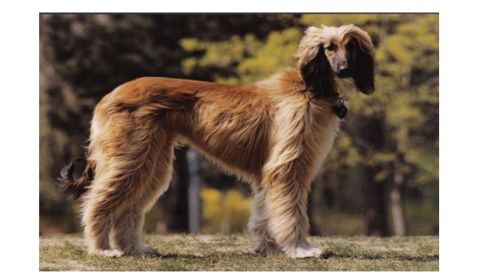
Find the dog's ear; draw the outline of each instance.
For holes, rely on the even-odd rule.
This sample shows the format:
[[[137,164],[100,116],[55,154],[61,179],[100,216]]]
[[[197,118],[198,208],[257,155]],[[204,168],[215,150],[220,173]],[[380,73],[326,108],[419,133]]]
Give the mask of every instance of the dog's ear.
[[[350,38],[347,48],[354,52],[355,52],[353,61],[352,74],[352,78],[354,79],[356,87],[363,93],[370,94],[375,90],[374,79],[374,48],[370,36],[366,32],[355,26],[351,25],[347,34]]]
[[[352,78],[354,79],[356,87],[364,94],[370,94],[374,91],[375,87],[374,82],[374,58],[372,53],[360,47],[357,47],[357,51],[353,69],[352,70]]]
[[[297,64],[307,89],[309,90],[318,96],[331,96],[335,94],[335,89],[333,81],[334,76],[330,65],[324,53],[323,44],[319,43],[315,33],[321,32],[319,28],[313,27],[309,27],[305,33],[305,35],[301,41],[296,56],[297,60]]]

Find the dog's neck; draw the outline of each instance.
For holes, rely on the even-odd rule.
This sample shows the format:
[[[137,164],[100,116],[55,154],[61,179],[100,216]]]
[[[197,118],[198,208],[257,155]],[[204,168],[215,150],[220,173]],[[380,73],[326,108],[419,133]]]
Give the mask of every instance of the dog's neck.
[[[342,78],[334,77],[333,80],[332,84],[333,86],[331,91],[323,93],[319,92],[312,92],[314,96],[314,98],[335,100],[340,98],[344,99],[348,96],[353,95],[357,90],[357,88],[353,79],[351,78]]]
[[[353,95],[356,91],[355,81],[351,78],[335,78],[334,81],[337,94],[335,104],[332,108],[333,112],[341,119],[344,119],[348,111],[347,105],[346,107],[345,103],[345,97],[348,95]]]
[[[353,95],[357,90],[354,80],[351,78],[339,78],[335,77],[334,80],[335,88],[338,95],[338,98],[346,98],[346,96]]]

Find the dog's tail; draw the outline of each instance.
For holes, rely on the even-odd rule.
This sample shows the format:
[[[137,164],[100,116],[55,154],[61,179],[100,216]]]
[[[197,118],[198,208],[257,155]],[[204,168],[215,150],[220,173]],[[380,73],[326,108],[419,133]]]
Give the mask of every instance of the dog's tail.
[[[87,187],[91,182],[94,178],[94,165],[91,161],[81,158],[83,159],[78,159],[69,163],[62,168],[60,175],[58,179],[60,186],[60,190],[64,193],[73,197],[74,200],[79,198],[88,191]],[[74,179],[75,167],[78,163],[82,163],[84,166],[83,171],[80,177]]]

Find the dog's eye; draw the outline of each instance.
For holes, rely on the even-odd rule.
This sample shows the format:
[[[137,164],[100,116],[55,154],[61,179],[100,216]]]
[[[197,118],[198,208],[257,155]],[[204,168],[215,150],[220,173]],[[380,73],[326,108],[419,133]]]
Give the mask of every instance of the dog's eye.
[[[326,50],[330,51],[334,51],[335,50],[337,46],[334,44],[332,44],[328,46],[327,45]]]

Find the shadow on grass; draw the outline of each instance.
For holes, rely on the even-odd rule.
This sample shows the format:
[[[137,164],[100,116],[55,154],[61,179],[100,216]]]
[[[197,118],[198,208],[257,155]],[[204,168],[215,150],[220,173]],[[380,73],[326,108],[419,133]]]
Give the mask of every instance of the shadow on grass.
[[[375,255],[374,254],[370,255],[360,255],[340,254],[332,252],[328,252],[325,254],[325,258],[329,258],[350,259],[375,260],[392,260],[405,261],[426,262],[439,261],[439,255],[435,254],[427,256],[419,256],[397,255],[389,255],[385,256]]]
[[[405,261],[426,262],[439,261],[439,255],[437,254],[422,256],[396,255],[381,255],[375,254],[367,255],[357,255],[342,253],[336,253],[332,251],[326,251],[319,259],[347,259],[370,260],[390,260]],[[215,252],[211,254],[200,255],[176,253],[158,253],[154,255],[144,256],[146,258],[171,259],[187,259],[196,260],[211,259],[212,257],[219,258],[225,257],[234,258],[263,258],[267,256],[251,252],[235,252],[223,253]],[[278,254],[274,257],[282,257],[287,258],[287,256],[283,254]]]
[[[190,259],[195,260],[210,259],[214,257],[218,258],[225,257],[249,258],[254,257],[264,257],[266,256],[254,253],[237,252],[225,253],[214,252],[210,254],[199,255],[184,253],[186,254],[178,253],[159,253],[151,255],[145,256],[142,257],[145,258],[151,258],[156,259],[154,258],[163,259]]]

